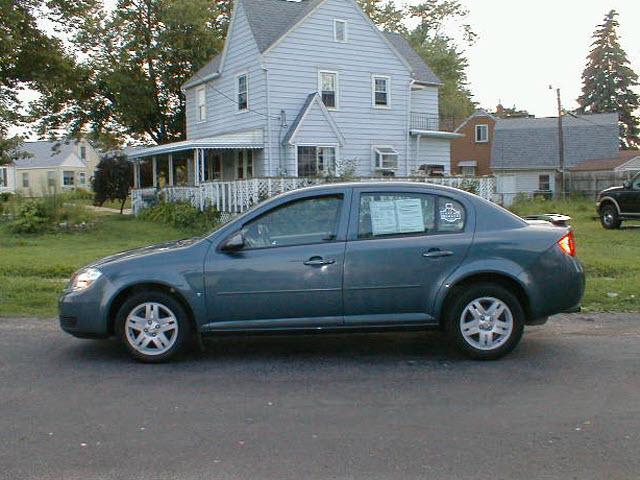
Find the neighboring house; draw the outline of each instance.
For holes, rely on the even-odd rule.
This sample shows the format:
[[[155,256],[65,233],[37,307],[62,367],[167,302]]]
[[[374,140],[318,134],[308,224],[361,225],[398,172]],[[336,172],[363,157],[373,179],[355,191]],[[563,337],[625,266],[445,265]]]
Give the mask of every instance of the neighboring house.
[[[380,32],[353,0],[236,0],[224,50],[182,86],[186,96],[187,141],[135,150],[128,157],[134,161],[137,186],[146,186],[144,178],[151,178],[154,186],[199,184],[204,181],[283,176],[320,176],[346,173],[359,176],[405,176],[419,173],[448,174],[450,170],[450,140],[460,135],[439,129],[438,89],[442,83],[401,35]]]
[[[558,118],[520,118],[518,119],[500,119],[496,121],[491,148],[491,168],[497,178],[497,191],[502,197],[501,201],[507,205],[519,193],[534,194],[539,193],[551,195],[560,190],[559,180],[560,176],[558,122]],[[588,160],[616,157],[619,150],[619,138],[618,115],[613,113],[578,116],[564,116],[563,120],[565,169]]]
[[[0,193],[15,193],[15,167],[11,164],[9,165],[4,165],[0,166]]]
[[[453,140],[451,144],[451,173],[466,176],[491,175],[491,148],[497,117],[482,109],[478,109],[460,125],[454,131],[465,136]]]
[[[599,159],[583,161],[569,168],[570,172],[575,173],[582,173],[594,175],[603,174],[619,174],[623,175],[628,174],[632,175],[640,170],[640,151],[636,150],[627,150],[625,151],[620,151],[617,156],[610,158]]]
[[[90,182],[99,161],[97,152],[87,141],[47,141],[25,142],[19,149],[28,155],[14,162],[15,191],[28,196],[39,196],[51,192],[77,188],[90,189]]]

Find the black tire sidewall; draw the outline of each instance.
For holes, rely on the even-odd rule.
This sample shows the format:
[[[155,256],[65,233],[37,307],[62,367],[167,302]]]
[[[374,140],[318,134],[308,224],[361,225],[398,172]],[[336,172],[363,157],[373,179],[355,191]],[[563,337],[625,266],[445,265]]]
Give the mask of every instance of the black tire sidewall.
[[[445,318],[445,329],[450,339],[461,352],[474,359],[485,360],[491,360],[499,358],[511,352],[518,344],[522,336],[524,329],[525,316],[524,311],[517,297],[507,289],[499,285],[489,284],[479,284],[461,288],[454,292],[455,298],[450,304]],[[471,301],[483,297],[494,297],[508,305],[513,317],[513,328],[510,336],[506,342],[496,349],[487,351],[475,348],[465,340],[460,327],[460,318],[463,311]]]
[[[127,350],[132,357],[137,360],[146,363],[161,363],[173,358],[184,349],[190,334],[191,327],[188,315],[181,303],[170,295],[159,291],[151,291],[147,292],[138,292],[127,298],[118,311],[115,324],[116,328],[116,333]],[[164,305],[175,314],[178,324],[178,337],[172,347],[165,353],[158,355],[146,355],[138,351],[131,345],[126,337],[125,321],[127,317],[132,310],[139,305],[148,302],[155,302]]]
[[[617,210],[613,205],[608,204],[603,206],[601,210],[600,218],[602,226],[606,229],[616,229],[620,227],[620,222]],[[611,224],[607,224],[605,221],[605,215],[609,212],[613,215],[613,220]]]

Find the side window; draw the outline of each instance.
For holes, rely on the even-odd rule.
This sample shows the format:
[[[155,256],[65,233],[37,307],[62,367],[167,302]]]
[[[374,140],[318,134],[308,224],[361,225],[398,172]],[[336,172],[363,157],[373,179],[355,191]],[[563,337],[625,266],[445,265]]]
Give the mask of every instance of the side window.
[[[339,223],[341,208],[343,204],[343,195],[332,195],[309,198],[289,203],[270,211],[246,224],[243,229],[245,240],[246,248],[263,248],[289,246],[328,242],[335,240]]]
[[[457,233],[463,231],[466,217],[464,209],[460,203],[448,198],[425,194],[413,193],[365,193],[360,196],[358,238],[367,239],[403,235],[419,235],[445,233]]]
[[[635,177],[632,181],[632,188],[635,190],[640,190],[640,174],[639,174],[635,176]]]

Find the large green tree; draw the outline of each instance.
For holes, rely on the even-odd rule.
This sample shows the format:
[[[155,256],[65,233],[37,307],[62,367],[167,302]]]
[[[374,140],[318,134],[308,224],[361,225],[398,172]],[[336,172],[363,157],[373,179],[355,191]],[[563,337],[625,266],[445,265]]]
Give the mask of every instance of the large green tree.
[[[398,8],[392,0],[358,0],[358,3],[362,9],[371,19],[377,26],[383,30],[401,33],[406,33],[407,29],[404,23],[406,13],[402,8]]]
[[[80,56],[73,81],[65,81],[62,88],[52,89],[35,104],[33,112],[39,119],[39,131],[62,128],[73,134],[89,129],[97,138],[112,140],[129,138],[161,144],[184,139],[185,133],[185,98],[180,89],[182,84],[222,48],[229,17],[231,0],[118,0],[115,8],[108,10],[101,5],[89,11],[81,24],[77,25],[70,42],[73,48]]]
[[[619,26],[618,14],[614,9],[605,15],[603,23],[598,25],[593,35],[593,41],[590,52],[587,58],[587,64],[582,76],[583,87],[582,94],[578,99],[580,113],[618,112],[620,117],[620,142],[622,148],[640,147],[640,136],[639,119],[636,113],[640,107],[640,96],[633,90],[639,86],[638,76],[632,69],[625,51],[620,45],[617,30]]]

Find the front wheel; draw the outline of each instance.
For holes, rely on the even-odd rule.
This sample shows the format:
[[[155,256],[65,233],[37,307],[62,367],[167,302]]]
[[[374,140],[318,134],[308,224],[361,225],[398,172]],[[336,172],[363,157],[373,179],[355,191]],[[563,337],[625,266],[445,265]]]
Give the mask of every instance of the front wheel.
[[[490,284],[479,284],[467,288],[457,296],[450,306],[446,319],[446,329],[450,338],[465,355],[475,359],[488,360],[500,358],[513,350],[518,344],[523,334],[525,317],[523,309],[515,295],[502,286]]]
[[[617,210],[614,206],[610,204],[606,204],[601,208],[600,217],[602,226],[606,229],[618,229],[621,224]]]
[[[135,294],[126,300],[120,309],[116,321],[119,335],[123,343],[131,355],[137,360],[148,363],[160,363],[172,358],[183,349],[190,334],[190,323],[186,312],[180,303],[174,298],[166,293],[150,291]]]

